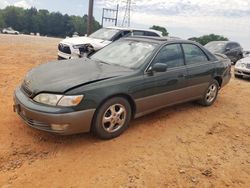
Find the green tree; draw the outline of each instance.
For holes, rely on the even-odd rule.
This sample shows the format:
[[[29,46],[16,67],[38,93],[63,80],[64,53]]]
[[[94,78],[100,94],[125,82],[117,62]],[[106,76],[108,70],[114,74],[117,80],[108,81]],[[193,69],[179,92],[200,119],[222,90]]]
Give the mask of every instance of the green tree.
[[[230,40],[228,38],[221,35],[211,34],[207,35],[205,35],[198,37],[194,37],[187,39],[190,40],[195,41],[203,45],[207,44],[208,42],[215,41],[226,41]]]
[[[87,33],[87,21],[86,17],[75,16],[71,16],[70,21],[73,26],[73,32],[77,32],[81,35],[83,35]]]
[[[163,36],[168,36],[169,34],[166,28],[161,26],[154,25],[151,27],[149,28],[152,29],[156,30],[161,31]]]
[[[47,10],[38,10],[33,7],[29,9],[25,9],[12,6],[9,6],[4,9],[0,9],[0,27],[10,27],[23,33],[27,33],[28,34],[32,32],[35,33],[39,33],[45,35],[59,37],[71,36],[74,32],[78,32],[81,36],[82,35],[86,34],[87,30],[87,20],[88,18],[86,14],[82,17],[78,16],[70,16],[66,14],[63,15],[59,12],[51,12],[51,13]],[[94,18],[93,23],[93,27],[94,31],[101,27],[99,23]]]
[[[4,28],[5,27],[5,23],[4,18],[1,12],[0,13],[0,28]]]

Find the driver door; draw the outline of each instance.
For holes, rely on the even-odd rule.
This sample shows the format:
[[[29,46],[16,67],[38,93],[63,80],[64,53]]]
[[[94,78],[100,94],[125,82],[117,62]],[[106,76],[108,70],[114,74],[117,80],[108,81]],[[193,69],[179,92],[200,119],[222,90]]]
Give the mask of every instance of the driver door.
[[[185,100],[185,92],[182,92],[186,86],[186,78],[187,72],[186,67],[184,63],[184,59],[182,50],[180,44],[169,44],[162,47],[152,62],[150,67],[152,68],[156,63],[163,63],[167,65],[167,69],[166,72],[157,72],[153,71],[152,73],[146,73],[144,77],[144,85],[145,91],[148,95],[148,97],[142,98],[136,101],[137,103],[138,112],[145,113],[149,112],[162,107],[180,102]]]

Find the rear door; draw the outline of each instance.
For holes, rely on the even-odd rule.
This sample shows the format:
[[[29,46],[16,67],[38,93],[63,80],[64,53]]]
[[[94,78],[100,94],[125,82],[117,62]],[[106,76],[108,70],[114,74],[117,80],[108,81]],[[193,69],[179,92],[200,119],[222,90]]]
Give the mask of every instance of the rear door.
[[[214,70],[214,62],[211,62],[207,56],[200,47],[194,44],[188,43],[184,44],[182,44],[182,46],[185,58],[185,62],[187,69],[187,78],[186,76],[187,82],[187,88],[186,93],[188,98],[193,99],[197,98],[203,95],[203,94],[207,88],[209,83],[212,79],[212,77]]]

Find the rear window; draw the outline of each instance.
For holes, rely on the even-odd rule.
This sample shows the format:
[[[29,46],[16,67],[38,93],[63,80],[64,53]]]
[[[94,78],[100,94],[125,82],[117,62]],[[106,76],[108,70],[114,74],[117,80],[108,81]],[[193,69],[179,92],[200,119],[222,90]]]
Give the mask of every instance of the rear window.
[[[185,56],[186,63],[187,65],[192,64],[200,63],[205,62],[209,61],[208,60],[207,56],[204,53],[198,46],[191,44],[182,44]]]

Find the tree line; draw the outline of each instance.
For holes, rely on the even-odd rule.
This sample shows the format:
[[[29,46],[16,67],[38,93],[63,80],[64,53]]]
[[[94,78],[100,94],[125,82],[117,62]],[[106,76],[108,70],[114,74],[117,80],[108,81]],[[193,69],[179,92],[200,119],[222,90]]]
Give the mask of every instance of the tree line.
[[[192,37],[187,40],[190,40],[195,41],[203,45],[204,45],[212,41],[226,41],[230,40],[228,38],[221,35],[211,34],[207,34],[209,35],[205,35],[198,37]],[[168,36],[169,34],[166,28],[161,26],[155,25],[153,25],[153,26],[149,28],[152,29],[157,30],[162,32],[163,36]]]
[[[58,37],[72,36],[74,32],[78,32],[81,35],[85,35],[87,32],[87,22],[88,16],[84,15],[83,17],[79,16],[69,16],[68,14],[64,14],[64,15],[59,12],[50,12],[44,9],[38,10],[33,7],[29,9],[25,9],[13,6],[9,6],[4,9],[0,9],[0,28],[11,27],[16,30],[22,33],[26,34],[35,33],[39,33],[43,35]],[[204,45],[211,41],[216,41],[227,40],[229,39],[221,35],[209,34],[211,35],[206,35],[199,37],[193,37],[188,40],[193,40],[200,43]],[[162,32],[164,36],[168,36],[169,34],[166,28],[159,26],[155,25],[150,28],[153,29],[158,30]],[[102,27],[97,20],[93,19],[93,30],[95,31]]]
[[[9,6],[4,9],[0,9],[0,28],[11,27],[16,30],[22,33],[26,34],[35,33],[39,33],[42,35],[52,36],[59,37],[72,36],[73,32],[77,32],[81,35],[85,35],[87,32],[87,22],[88,16],[84,15],[83,17],[79,16],[69,16],[68,14],[64,14],[64,15],[59,12],[50,12],[44,9],[38,10],[34,7],[27,9],[11,6]],[[94,31],[98,30],[102,26],[93,18],[93,29]]]

